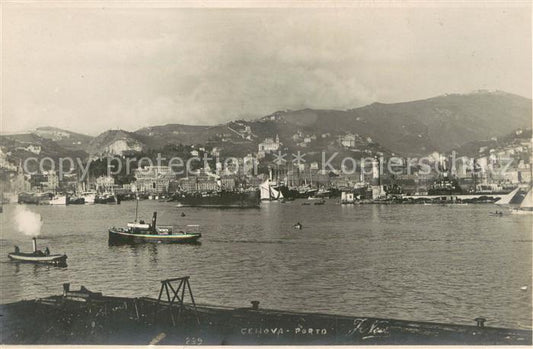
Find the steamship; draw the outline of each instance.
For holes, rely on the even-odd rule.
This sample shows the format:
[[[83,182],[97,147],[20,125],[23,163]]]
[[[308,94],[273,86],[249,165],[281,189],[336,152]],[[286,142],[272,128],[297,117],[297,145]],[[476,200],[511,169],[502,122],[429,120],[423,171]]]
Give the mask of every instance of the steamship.
[[[175,199],[177,202],[177,207],[193,207],[216,208],[260,208],[260,194],[258,190],[242,191],[228,191],[223,190],[207,193],[185,193],[177,195]]]
[[[108,230],[110,244],[131,243],[185,243],[195,243],[202,235],[198,232],[183,232],[185,231],[173,232],[173,226],[156,226],[157,212],[154,211],[151,224],[145,223],[142,219],[137,223],[137,219],[132,223],[128,223],[126,228],[116,228],[114,227]],[[189,225],[188,228],[198,228],[198,225]]]
[[[15,261],[22,262],[34,263],[43,264],[48,264],[58,266],[66,266],[66,262],[67,256],[64,254],[51,254],[47,247],[45,251],[37,250],[37,244],[35,236],[32,240],[33,244],[33,252],[29,253],[20,252],[18,246],[15,246],[15,251],[8,254],[8,258]]]

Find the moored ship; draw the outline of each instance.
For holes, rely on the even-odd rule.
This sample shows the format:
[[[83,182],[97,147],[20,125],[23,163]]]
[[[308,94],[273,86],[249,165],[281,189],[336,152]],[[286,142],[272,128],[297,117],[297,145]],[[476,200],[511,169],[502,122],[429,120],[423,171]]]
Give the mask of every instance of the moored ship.
[[[178,194],[175,198],[178,207],[194,207],[217,208],[260,208],[260,194],[258,190],[244,191],[227,191],[221,190],[221,191],[206,193],[188,193]]]
[[[94,203],[97,204],[120,204],[120,199],[115,194],[106,192],[95,196]]]
[[[285,185],[281,185],[275,188],[280,191],[285,198],[290,199],[295,199],[308,198],[314,196],[319,190],[308,185],[305,185],[297,187],[289,187]]]

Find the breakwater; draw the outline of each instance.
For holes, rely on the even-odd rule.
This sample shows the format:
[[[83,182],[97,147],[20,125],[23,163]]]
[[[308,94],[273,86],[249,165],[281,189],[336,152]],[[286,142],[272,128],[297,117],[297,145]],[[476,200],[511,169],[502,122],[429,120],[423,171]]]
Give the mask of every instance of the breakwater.
[[[109,297],[90,291],[83,287],[78,291],[70,291],[68,284],[64,285],[63,294],[29,301],[23,301],[0,306],[3,344],[163,344],[182,345],[205,344],[215,345],[228,344],[272,344],[276,345],[305,344],[321,345],[342,344],[466,344],[471,345],[486,344],[531,345],[532,337],[531,330],[506,329],[487,326],[484,318],[475,318],[476,323],[471,326],[368,317],[282,311],[261,308],[259,301],[253,301],[250,307],[235,308],[220,306],[204,306],[196,304],[187,277],[161,281],[161,291],[158,298]]]

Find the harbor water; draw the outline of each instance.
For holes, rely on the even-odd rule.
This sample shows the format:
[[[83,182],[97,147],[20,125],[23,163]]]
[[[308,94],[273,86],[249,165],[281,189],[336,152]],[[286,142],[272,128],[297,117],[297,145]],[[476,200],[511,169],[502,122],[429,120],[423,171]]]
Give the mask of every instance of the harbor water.
[[[473,325],[476,317],[486,317],[488,326],[531,328],[532,300],[531,296],[533,216],[492,216],[488,213],[497,209],[492,205],[444,206],[436,205],[343,205],[329,199],[324,206],[302,205],[303,199],[285,203],[263,203],[261,209],[220,209],[176,208],[174,203],[139,202],[139,217],[149,221],[153,212],[158,211],[158,224],[170,224],[183,228],[189,224],[200,224],[201,245],[152,244],[109,246],[107,228],[123,226],[135,218],[135,202],[124,202],[120,205],[62,206],[27,206],[31,210],[41,214],[43,221],[42,231],[38,239],[39,248],[49,247],[52,253],[67,253],[67,268],[13,263],[6,256],[17,244],[22,251],[31,251],[31,237],[18,232],[13,218],[17,205],[5,205],[1,218],[1,302],[6,303],[60,294],[62,282],[70,282],[73,289],[80,286],[109,295],[138,297],[142,296],[157,297],[161,279],[190,275],[193,292],[198,303],[240,307],[249,307],[252,300],[260,301],[260,307],[278,309]],[[296,230],[291,227],[298,221],[304,229]]]

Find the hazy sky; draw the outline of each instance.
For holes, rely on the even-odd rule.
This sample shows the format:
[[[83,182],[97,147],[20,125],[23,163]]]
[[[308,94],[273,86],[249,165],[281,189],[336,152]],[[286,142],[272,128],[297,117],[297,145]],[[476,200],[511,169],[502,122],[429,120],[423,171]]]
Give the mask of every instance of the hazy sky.
[[[531,10],[522,8],[394,8],[262,9],[96,8],[49,8],[41,6],[4,5],[2,13],[2,132],[12,132],[48,125],[94,135],[111,128],[130,130],[166,123],[213,124],[239,118],[255,118],[279,110],[309,108],[349,109],[374,102],[396,102],[427,98],[445,93],[466,92],[479,89],[497,89],[531,97]]]

